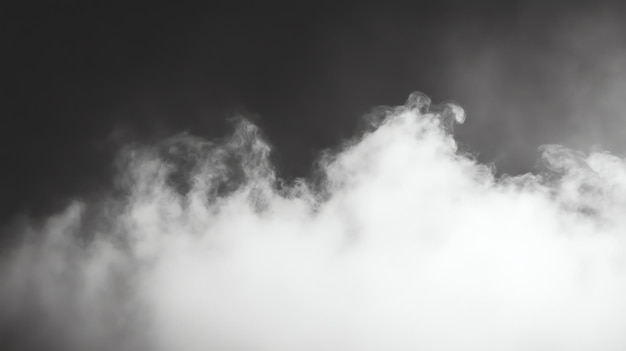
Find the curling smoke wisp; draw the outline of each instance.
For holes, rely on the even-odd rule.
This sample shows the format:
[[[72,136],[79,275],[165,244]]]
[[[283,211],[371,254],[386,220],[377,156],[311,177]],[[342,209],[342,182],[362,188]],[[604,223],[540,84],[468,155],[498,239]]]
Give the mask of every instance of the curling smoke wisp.
[[[626,215],[626,161],[603,151],[584,154],[556,145],[543,146],[544,172],[498,178],[490,167],[459,151],[452,135],[452,126],[465,120],[463,109],[455,104],[431,105],[428,97],[415,92],[403,106],[379,109],[365,119],[368,125],[361,134],[334,151],[322,154],[312,178],[288,182],[277,178],[269,157],[271,150],[256,126],[241,118],[232,136],[213,142],[183,134],[151,147],[129,147],[121,152],[116,193],[103,202],[76,204],[40,225],[24,225],[20,246],[12,248],[2,263],[0,293],[3,327],[18,324],[30,330],[23,345],[36,339],[65,349],[182,351],[229,350],[626,350]]]

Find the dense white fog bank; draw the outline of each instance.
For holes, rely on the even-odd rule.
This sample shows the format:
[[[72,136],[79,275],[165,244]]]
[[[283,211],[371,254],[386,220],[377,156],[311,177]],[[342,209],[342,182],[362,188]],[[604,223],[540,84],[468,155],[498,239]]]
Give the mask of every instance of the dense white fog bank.
[[[42,225],[23,225],[22,242],[3,258],[0,289],[1,325],[17,330],[11,341],[16,348],[173,351],[228,350],[626,350],[626,261],[624,237],[626,226],[626,162],[606,152],[583,154],[556,145],[544,146],[545,173],[496,178],[492,169],[457,150],[451,126],[465,117],[462,109],[454,104],[431,106],[428,97],[414,93],[404,106],[379,110],[367,119],[369,128],[339,149],[322,155],[314,178],[288,183],[276,177],[269,159],[270,148],[253,124],[240,119],[232,136],[220,141],[208,141],[183,134],[152,147],[129,147],[120,154],[117,192],[101,203],[77,203]]]

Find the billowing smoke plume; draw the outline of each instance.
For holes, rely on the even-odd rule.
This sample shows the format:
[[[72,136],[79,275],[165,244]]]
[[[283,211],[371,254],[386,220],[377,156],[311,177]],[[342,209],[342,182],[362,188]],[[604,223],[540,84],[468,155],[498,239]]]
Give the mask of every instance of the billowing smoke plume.
[[[494,177],[494,170],[458,150],[452,135],[453,124],[464,121],[463,109],[453,104],[434,106],[424,94],[412,94],[405,106],[378,109],[367,118],[363,133],[336,151],[322,155],[316,173],[310,179],[288,182],[277,178],[269,158],[271,150],[257,128],[245,120],[238,120],[235,132],[223,141],[209,141],[182,135],[152,147],[128,147],[119,159],[120,172],[115,193],[101,203],[78,203],[42,224],[22,227],[23,242],[10,250],[3,263],[0,296],[2,324],[7,345],[16,349],[135,350],[173,351],[220,350],[622,350],[626,348],[626,258],[624,236],[626,229],[626,161],[602,151],[586,155],[554,145],[544,147],[545,172],[513,177]]]

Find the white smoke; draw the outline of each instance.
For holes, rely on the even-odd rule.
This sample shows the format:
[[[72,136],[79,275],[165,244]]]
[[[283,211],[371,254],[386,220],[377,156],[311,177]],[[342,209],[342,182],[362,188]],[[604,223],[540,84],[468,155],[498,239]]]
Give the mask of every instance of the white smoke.
[[[493,170],[458,151],[451,133],[452,123],[465,121],[463,110],[455,105],[431,106],[428,97],[414,93],[405,106],[383,109],[368,118],[370,128],[336,152],[327,152],[320,160],[317,176],[290,184],[276,178],[269,159],[270,149],[255,126],[241,119],[234,134],[227,141],[211,142],[183,135],[155,147],[127,149],[120,160],[119,194],[100,204],[76,204],[42,225],[23,228],[24,243],[12,250],[3,263],[0,296],[3,326],[21,325],[12,342],[15,349],[153,350],[157,351],[240,350],[626,350],[626,270],[624,234],[626,227],[626,161],[601,151],[585,155],[554,145],[544,147],[545,173],[496,178]]]

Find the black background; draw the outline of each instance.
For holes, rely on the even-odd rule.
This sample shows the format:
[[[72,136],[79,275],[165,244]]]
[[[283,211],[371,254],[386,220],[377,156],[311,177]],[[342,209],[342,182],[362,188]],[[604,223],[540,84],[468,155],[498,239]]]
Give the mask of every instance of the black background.
[[[456,138],[485,162],[495,162],[501,172],[516,174],[534,169],[538,146],[543,143],[562,143],[583,149],[598,142],[616,153],[623,152],[622,117],[621,61],[623,48],[622,7],[617,2],[479,1],[416,1],[390,4],[295,2],[288,6],[268,3],[213,2],[187,7],[161,4],[133,5],[101,5],[57,1],[15,6],[3,10],[3,100],[0,109],[0,215],[2,222],[22,213],[37,217],[60,210],[68,200],[107,190],[111,180],[116,131],[123,130],[134,140],[149,142],[184,130],[208,138],[223,136],[229,129],[224,119],[240,112],[255,119],[273,144],[279,173],[286,178],[305,176],[320,149],[331,147],[353,134],[361,116],[375,106],[401,104],[413,90],[423,91],[436,102],[451,99],[460,103],[469,112],[466,124],[457,128]]]

